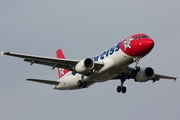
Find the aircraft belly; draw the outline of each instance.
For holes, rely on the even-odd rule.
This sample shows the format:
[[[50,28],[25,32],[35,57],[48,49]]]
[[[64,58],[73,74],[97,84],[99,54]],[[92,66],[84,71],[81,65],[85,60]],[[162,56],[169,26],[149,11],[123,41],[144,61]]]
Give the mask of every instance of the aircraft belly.
[[[72,72],[69,72],[68,75],[67,75],[61,79],[60,80],[60,84],[54,87],[54,89],[65,90],[70,90],[83,89],[79,87],[78,88],[77,83],[80,79],[81,81],[81,74],[72,75]],[[87,87],[88,87],[96,82],[92,81],[87,81]]]
[[[73,76],[71,71],[70,73],[69,71],[69,73],[66,74],[68,75],[62,76],[64,77],[59,80],[60,82],[60,84],[55,87],[54,88],[54,89],[65,90],[69,90],[73,88],[76,89],[78,89],[77,84],[78,79],[80,79],[80,75],[76,74],[78,75]]]
[[[132,63],[133,63],[133,57],[126,55],[124,52],[120,51],[116,53],[111,56],[110,56],[103,61],[104,65],[104,66],[100,71],[99,70],[97,74],[91,75],[89,79],[87,79],[87,81],[92,80],[90,81],[103,82],[109,80],[114,77],[116,76],[127,69],[127,66]]]

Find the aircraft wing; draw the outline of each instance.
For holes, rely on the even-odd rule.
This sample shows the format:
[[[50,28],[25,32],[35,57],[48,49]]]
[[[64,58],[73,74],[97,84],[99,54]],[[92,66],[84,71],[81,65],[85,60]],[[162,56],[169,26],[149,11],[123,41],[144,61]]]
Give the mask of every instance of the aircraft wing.
[[[73,71],[74,66],[79,62],[81,61],[79,60],[64,59],[58,58],[46,57],[40,56],[30,55],[17,53],[9,52],[2,52],[2,55],[6,55],[16,57],[23,58],[25,62],[29,62],[30,64],[31,65],[35,63],[35,64],[39,64],[49,66],[53,67],[52,68],[52,69],[57,68],[63,68],[68,70]],[[102,68],[104,66],[103,63],[99,62],[94,62],[94,69],[98,70]]]
[[[174,81],[178,78],[176,77],[169,76],[158,74],[154,74],[154,76],[151,80],[154,82],[159,81],[161,79],[165,79],[174,80]],[[134,79],[135,77],[133,74],[133,72],[136,70],[134,68],[128,67],[126,71],[124,71],[124,72],[126,79]],[[125,77],[121,75],[123,74],[121,74],[111,79],[122,79],[120,78]]]
[[[159,74],[154,74],[154,78],[151,80],[155,80],[156,81],[160,79],[171,79],[175,81],[177,78],[177,77],[168,76]]]

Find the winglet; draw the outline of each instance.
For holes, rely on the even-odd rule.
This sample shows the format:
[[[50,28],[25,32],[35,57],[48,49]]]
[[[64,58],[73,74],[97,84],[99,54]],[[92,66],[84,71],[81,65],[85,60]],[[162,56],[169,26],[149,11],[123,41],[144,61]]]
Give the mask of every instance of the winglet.
[[[4,52],[1,52],[1,58],[4,54]]]
[[[174,79],[174,83],[176,81],[177,77],[175,77]]]

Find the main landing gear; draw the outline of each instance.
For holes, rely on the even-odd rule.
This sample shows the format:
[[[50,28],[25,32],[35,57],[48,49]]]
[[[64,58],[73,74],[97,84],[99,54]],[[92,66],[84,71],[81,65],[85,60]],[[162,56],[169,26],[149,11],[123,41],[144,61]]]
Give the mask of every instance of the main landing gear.
[[[124,83],[126,79],[126,75],[124,74],[119,75],[121,76],[120,82],[121,80],[121,86],[119,86],[117,87],[117,91],[118,93],[123,92],[121,93],[126,93],[126,88],[127,87],[123,86],[123,82]]]
[[[82,75],[81,79],[82,77],[82,80],[80,80],[77,82],[77,86],[82,88],[86,88],[87,86],[87,82],[83,80],[84,79],[84,75]]]
[[[77,86],[82,88],[86,88],[87,86],[87,82],[82,80],[80,80],[77,82]]]

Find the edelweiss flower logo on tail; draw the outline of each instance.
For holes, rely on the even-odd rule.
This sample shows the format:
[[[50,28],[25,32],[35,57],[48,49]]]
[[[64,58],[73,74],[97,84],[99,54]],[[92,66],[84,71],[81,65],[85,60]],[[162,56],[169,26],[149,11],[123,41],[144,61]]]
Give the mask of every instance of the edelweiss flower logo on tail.
[[[64,74],[64,69],[63,68],[59,68],[60,74],[60,76],[63,76]]]
[[[123,42],[124,46],[124,51],[126,51],[126,48],[131,48],[130,44],[133,39],[133,38],[130,37],[128,38]]]

